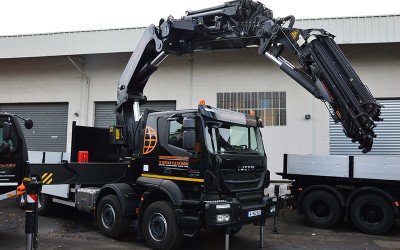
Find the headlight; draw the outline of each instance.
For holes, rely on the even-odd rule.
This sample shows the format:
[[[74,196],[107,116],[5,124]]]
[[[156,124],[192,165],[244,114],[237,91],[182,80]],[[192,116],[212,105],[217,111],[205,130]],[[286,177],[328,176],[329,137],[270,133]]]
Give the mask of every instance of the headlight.
[[[217,204],[216,207],[217,211],[219,209],[229,209],[230,208],[230,204]]]
[[[275,214],[276,210],[276,206],[274,205],[273,204],[270,208],[270,214]]]
[[[218,223],[222,223],[229,222],[230,220],[230,215],[228,214],[218,214],[216,217],[216,222]]]

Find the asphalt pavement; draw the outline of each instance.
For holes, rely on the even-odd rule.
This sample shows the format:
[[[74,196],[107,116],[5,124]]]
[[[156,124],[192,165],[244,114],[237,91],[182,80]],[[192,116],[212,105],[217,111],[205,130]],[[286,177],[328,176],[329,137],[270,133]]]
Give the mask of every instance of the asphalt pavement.
[[[388,234],[379,236],[360,233],[349,223],[340,223],[331,229],[319,229],[308,226],[302,217],[298,215],[296,211],[287,211],[285,215],[281,211],[276,221],[277,234],[273,232],[273,219],[268,219],[264,232],[266,249],[369,249],[400,249],[400,228],[396,227]],[[53,215],[46,217],[39,217],[39,249],[82,249],[86,250],[93,249],[99,250],[106,249],[150,249],[143,240],[136,239],[135,230],[131,230],[130,234],[119,240],[110,239],[102,235],[98,228],[94,225],[90,214],[83,213],[68,207],[58,206]],[[0,249],[25,249],[25,212],[19,209],[15,200],[11,198],[0,202]],[[201,231],[197,238],[186,238],[180,250],[189,249],[193,250],[208,249],[224,249],[225,238],[222,233],[209,232]],[[257,249],[259,242],[259,227],[249,225],[244,227],[238,234],[230,238],[230,249]]]

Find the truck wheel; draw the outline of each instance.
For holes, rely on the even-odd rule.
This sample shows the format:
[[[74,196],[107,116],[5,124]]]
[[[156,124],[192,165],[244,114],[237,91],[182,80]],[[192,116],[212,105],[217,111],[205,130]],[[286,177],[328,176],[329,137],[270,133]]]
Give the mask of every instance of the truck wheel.
[[[361,231],[368,234],[382,234],[387,232],[393,227],[395,219],[395,215],[393,210],[389,202],[381,196],[376,194],[365,194],[355,199],[351,206],[351,219],[355,227]]]
[[[42,216],[45,216],[50,214],[54,206],[54,204],[52,200],[52,196],[46,194],[40,193],[37,195],[38,199],[38,214]]]
[[[341,216],[341,207],[337,198],[332,194],[326,191],[320,190],[315,190],[317,191],[312,191],[308,194],[307,194],[302,203],[302,211],[308,223],[313,226],[320,228],[327,228],[331,227],[338,222]]]
[[[97,221],[99,228],[103,234],[109,237],[113,238],[117,238],[127,234],[129,227],[131,221],[130,218],[124,217],[122,215],[122,207],[117,196],[113,194],[111,194],[103,197],[100,201],[97,208]]]
[[[179,226],[176,219],[173,207],[170,202],[164,201],[158,201],[149,205],[146,209],[144,213],[143,222],[143,229],[144,237],[147,243],[154,249],[172,249],[176,248],[180,246],[183,240],[183,234],[182,230]]]

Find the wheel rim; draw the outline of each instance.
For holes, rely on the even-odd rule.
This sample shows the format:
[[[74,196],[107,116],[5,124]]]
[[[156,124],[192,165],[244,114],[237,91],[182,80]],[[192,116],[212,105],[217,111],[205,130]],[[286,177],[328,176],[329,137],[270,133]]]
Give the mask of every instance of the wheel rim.
[[[378,224],[382,222],[383,220],[384,215],[382,210],[377,206],[373,204],[367,204],[361,208],[360,213],[360,217],[365,223],[370,224]]]
[[[167,222],[165,218],[162,214],[158,213],[155,213],[151,215],[148,225],[148,229],[151,236],[153,240],[158,241],[160,241],[164,239],[167,233],[168,227]]]
[[[318,219],[326,219],[330,214],[330,208],[328,204],[325,201],[321,200],[317,200],[312,203],[311,209],[313,216],[317,218]]]
[[[105,228],[110,229],[114,225],[116,216],[115,217],[115,212],[112,206],[108,204],[107,204],[103,207],[102,212],[102,217],[101,215],[102,224],[103,224]]]

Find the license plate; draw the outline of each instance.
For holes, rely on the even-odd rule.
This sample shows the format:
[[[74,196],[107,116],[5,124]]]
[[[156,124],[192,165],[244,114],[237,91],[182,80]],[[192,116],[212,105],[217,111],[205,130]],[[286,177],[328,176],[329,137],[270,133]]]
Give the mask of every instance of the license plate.
[[[254,211],[249,211],[248,214],[249,219],[251,217],[260,216],[261,214],[261,210],[252,210]]]

